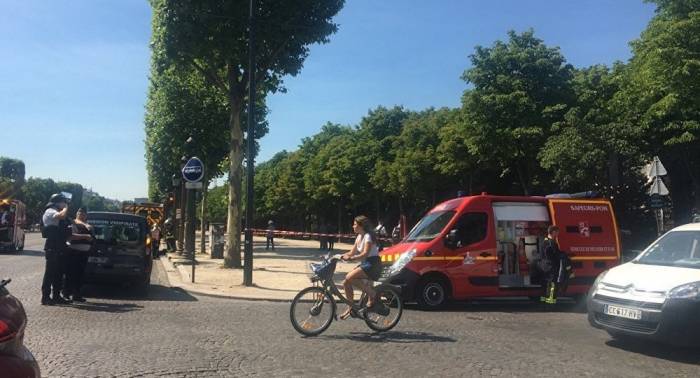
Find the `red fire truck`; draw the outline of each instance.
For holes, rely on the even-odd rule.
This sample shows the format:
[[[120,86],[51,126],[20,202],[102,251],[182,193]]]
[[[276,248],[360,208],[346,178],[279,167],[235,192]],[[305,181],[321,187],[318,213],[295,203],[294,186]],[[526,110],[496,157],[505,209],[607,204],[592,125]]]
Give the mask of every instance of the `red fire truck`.
[[[563,296],[584,297],[600,272],[619,264],[621,250],[616,221],[610,201],[598,198],[582,198],[578,195],[556,195],[544,197],[484,195],[460,197],[441,203],[427,213],[400,243],[384,250],[380,254],[383,263],[399,273],[391,282],[401,286],[406,301],[417,301],[421,307],[429,309],[442,307],[449,299],[461,300],[482,297],[507,297],[522,296],[539,298],[542,293],[543,278],[536,267],[548,226],[554,224],[560,227],[559,246],[572,260],[574,273]]]
[[[6,199],[0,199],[0,251],[21,251],[24,249],[25,239],[24,229],[26,225],[26,219],[25,206],[20,200]]]

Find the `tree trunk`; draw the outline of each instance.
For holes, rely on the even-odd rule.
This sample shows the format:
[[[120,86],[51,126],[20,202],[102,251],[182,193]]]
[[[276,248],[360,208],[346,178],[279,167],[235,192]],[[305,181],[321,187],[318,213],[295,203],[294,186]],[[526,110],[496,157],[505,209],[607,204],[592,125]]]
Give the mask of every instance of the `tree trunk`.
[[[698,213],[700,213],[700,175],[697,168],[700,164],[700,154],[695,151],[684,151],[682,159],[692,186],[691,195],[694,199],[691,199],[692,208],[690,210],[689,218]]]
[[[668,172],[668,174],[665,179],[673,205],[672,213],[672,217],[674,225],[686,224],[690,218],[691,208],[693,202],[691,196],[693,184],[686,168],[686,163],[683,156],[679,154],[669,155],[661,158]]]
[[[616,151],[611,151],[608,156],[609,178],[609,184],[617,189],[621,182],[620,178],[619,155]]]
[[[241,224],[242,169],[243,153],[243,135],[240,120],[241,111],[243,103],[242,98],[235,96],[230,96],[230,107],[231,111],[229,123],[230,127],[230,147],[229,158],[230,162],[229,173],[229,190],[227,224],[227,235],[226,252],[224,260],[224,266],[228,268],[241,268],[241,233],[242,229]]]
[[[377,191],[375,194],[375,200],[376,220],[376,224],[378,225],[382,223],[382,220],[380,208],[380,203],[379,194]]]
[[[202,208],[201,212],[200,235],[200,253],[206,253],[205,249],[206,241],[205,239],[206,235],[206,224],[205,213],[208,182],[205,177],[203,184],[201,204]]]
[[[529,194],[528,186],[527,184],[521,168],[518,163],[517,165],[516,163],[515,168],[516,172],[523,191],[523,196],[528,196]]]
[[[342,233],[343,228],[342,227],[342,203],[340,198],[339,197],[338,202],[338,225],[337,229],[338,233]]]

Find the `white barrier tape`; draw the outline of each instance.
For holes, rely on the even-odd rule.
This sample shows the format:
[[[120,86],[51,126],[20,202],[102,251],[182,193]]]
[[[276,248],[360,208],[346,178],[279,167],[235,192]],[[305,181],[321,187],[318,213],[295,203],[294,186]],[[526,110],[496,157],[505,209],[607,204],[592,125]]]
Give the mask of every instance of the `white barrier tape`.
[[[330,237],[350,239],[354,239],[358,235],[352,234],[343,234],[321,233],[315,233],[294,231],[274,230],[272,235],[279,236],[284,236],[307,237]],[[255,234],[259,235],[266,236],[269,230],[261,229],[252,229],[251,231]],[[391,238],[381,238],[380,236],[379,240],[391,241]]]

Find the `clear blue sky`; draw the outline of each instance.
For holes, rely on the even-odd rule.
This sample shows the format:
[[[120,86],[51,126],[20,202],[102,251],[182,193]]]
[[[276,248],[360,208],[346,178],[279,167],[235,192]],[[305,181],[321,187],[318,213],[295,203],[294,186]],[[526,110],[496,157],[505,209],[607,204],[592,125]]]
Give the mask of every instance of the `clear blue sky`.
[[[336,19],[341,28],[328,45],[314,46],[299,76],[285,80],[288,93],[272,95],[268,100],[270,132],[261,142],[262,150],[258,161],[266,160],[280,150],[295,150],[302,138],[316,133],[326,121],[355,125],[369,109],[378,106],[402,105],[410,109],[459,105],[460,97],[466,85],[459,77],[469,65],[468,56],[476,45],[489,45],[497,39],[505,39],[507,30],[523,31],[531,27],[549,46],[559,46],[567,60],[577,67],[629,59],[630,53],[628,42],[637,38],[653,15],[653,6],[638,0],[530,0],[489,1],[349,0]],[[146,0],[51,0],[0,1],[0,129],[2,137],[0,155],[22,159],[27,165],[27,176],[46,177],[79,183],[111,198],[126,199],[145,196],[147,189],[144,155],[143,118],[149,67],[150,9]]]

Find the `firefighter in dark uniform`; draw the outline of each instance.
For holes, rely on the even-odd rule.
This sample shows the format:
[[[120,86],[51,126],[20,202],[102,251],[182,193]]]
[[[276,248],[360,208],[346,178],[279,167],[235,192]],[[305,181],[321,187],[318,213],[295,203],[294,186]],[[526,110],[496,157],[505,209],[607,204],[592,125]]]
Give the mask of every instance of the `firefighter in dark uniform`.
[[[60,294],[61,293],[63,273],[63,255],[66,248],[66,242],[70,236],[70,232],[68,218],[68,200],[63,194],[54,194],[50,198],[42,217],[42,225],[43,223],[42,235],[46,240],[44,249],[46,261],[45,270],[41,290],[42,290],[41,305],[65,304],[69,302],[62,298]]]
[[[176,243],[175,228],[174,223],[170,217],[165,220],[164,225],[166,236],[166,244],[167,252],[176,252]]]
[[[544,296],[541,297],[541,301],[550,304],[556,304],[556,300],[558,287],[557,286],[560,281],[561,271],[562,252],[559,248],[557,240],[559,232],[559,227],[554,225],[548,227],[548,234],[544,241],[543,248],[543,262],[542,266],[546,285],[545,286]]]

